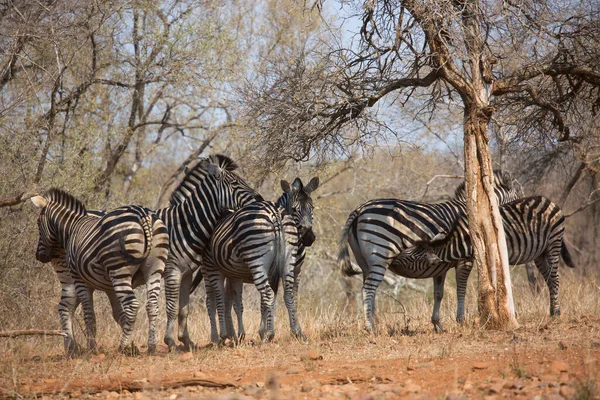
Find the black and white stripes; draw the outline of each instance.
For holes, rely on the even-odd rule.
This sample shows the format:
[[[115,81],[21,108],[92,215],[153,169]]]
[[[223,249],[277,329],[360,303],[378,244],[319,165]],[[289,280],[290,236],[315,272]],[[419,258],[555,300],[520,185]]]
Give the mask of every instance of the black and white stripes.
[[[342,231],[338,261],[343,272],[348,276],[357,274],[351,267],[348,246],[352,249],[355,258],[363,273],[363,307],[366,329],[372,333],[374,326],[375,295],[387,268],[399,275],[412,278],[423,278],[434,277],[436,295],[432,320],[437,328],[442,328],[439,324],[439,307],[446,271],[457,264],[447,265],[431,264],[421,261],[415,262],[402,256],[402,251],[417,241],[430,239],[440,232],[448,231],[456,220],[465,211],[464,194],[464,183],[456,191],[455,200],[434,204],[430,204],[394,199],[374,199],[363,204],[350,214]],[[500,204],[513,200],[517,197],[509,175],[500,171],[494,171],[494,188]],[[459,309],[458,316],[464,312]]]
[[[91,289],[98,289],[114,295],[120,307],[113,306],[113,310],[119,314],[119,320],[122,331],[119,349],[124,352],[136,352],[135,347],[131,341],[131,335],[139,307],[139,303],[133,291],[135,277],[143,279],[147,287],[147,312],[149,321],[148,352],[154,352],[156,348],[156,318],[158,314],[158,299],[162,277],[168,253],[168,238],[166,228],[161,220],[155,217],[151,210],[138,206],[124,206],[106,213],[101,218],[87,214],[84,205],[74,197],[58,189],[52,189],[44,196],[36,196],[31,199],[35,205],[41,208],[38,224],[40,236],[36,256],[39,261],[46,262],[62,257],[61,249],[65,249],[65,257],[78,297],[83,303],[88,338],[90,347],[95,347],[95,326]]]
[[[284,181],[280,182],[284,193],[276,204],[264,201],[251,204],[225,217],[215,229],[203,268],[207,293],[207,305],[211,319],[211,341],[228,338],[237,339],[233,326],[231,312],[231,302],[234,302],[238,320],[239,336],[243,337],[242,306],[242,282],[254,283],[261,296],[261,326],[259,332],[262,340],[270,340],[274,337],[273,320],[274,297],[277,291],[278,281],[282,278],[284,289],[284,299],[289,315],[291,331],[294,336],[304,338],[296,313],[296,301],[300,269],[304,258],[304,245],[311,245],[315,239],[312,229],[312,200],[309,195],[318,187],[318,179],[314,178],[305,187],[299,177],[290,185]],[[216,330],[215,307],[219,314],[219,335]]]
[[[558,262],[561,256],[567,265],[573,269],[574,265],[563,240],[565,220],[561,209],[551,201],[541,196],[536,196],[517,200],[500,207],[507,244],[510,265],[523,264],[533,260],[548,285],[550,296],[550,315],[560,315],[560,308],[558,300],[559,281]],[[420,241],[404,251],[405,254],[418,259],[426,259],[430,263],[450,262],[468,259],[472,258],[472,248],[466,215],[462,215],[447,233],[440,233],[430,240]]]

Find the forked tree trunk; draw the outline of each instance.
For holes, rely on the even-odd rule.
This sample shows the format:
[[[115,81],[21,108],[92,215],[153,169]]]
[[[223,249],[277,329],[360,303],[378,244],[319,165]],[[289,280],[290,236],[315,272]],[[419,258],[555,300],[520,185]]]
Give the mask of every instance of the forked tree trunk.
[[[488,126],[491,110],[471,104],[465,104],[464,125],[466,196],[470,235],[472,240],[474,260],[478,271],[478,301],[481,323],[490,329],[513,328],[518,326],[515,316],[508,260],[507,246],[497,200],[493,188],[493,172],[489,145]]]

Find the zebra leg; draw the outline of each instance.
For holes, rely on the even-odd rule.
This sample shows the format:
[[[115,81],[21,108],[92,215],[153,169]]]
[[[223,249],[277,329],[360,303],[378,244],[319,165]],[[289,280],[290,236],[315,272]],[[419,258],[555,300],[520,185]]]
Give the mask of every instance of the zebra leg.
[[[235,329],[233,324],[232,309],[234,300],[235,302],[238,299],[234,299],[235,295],[235,291],[234,286],[237,282],[237,280],[229,278],[226,278],[224,282],[224,290],[225,294],[224,298],[225,304],[225,323],[227,328],[227,332],[233,336],[237,346],[238,342],[237,336],[235,333]],[[237,308],[236,309],[236,315],[239,315]]]
[[[164,340],[170,351],[176,348],[175,333],[179,309],[180,289],[183,273],[176,264],[168,263],[165,269],[165,274],[164,278],[165,284],[166,310],[167,318],[166,330]]]
[[[261,298],[261,313],[263,316],[261,323],[261,326],[259,330],[259,336],[263,342],[267,341],[271,341],[274,337],[274,307],[275,299],[274,292],[270,285],[265,281],[264,286],[259,290]]]
[[[468,278],[472,269],[473,264],[471,260],[466,260],[458,263],[456,267],[456,274],[457,296],[457,322],[462,325],[465,321],[465,301]]]
[[[444,286],[446,273],[445,271],[437,276],[433,277],[434,283],[434,307],[432,316],[431,321],[434,326],[434,331],[439,333],[444,331],[440,321],[440,317],[439,312],[444,293]]]
[[[95,351],[97,346],[96,339],[96,321],[93,300],[93,289],[89,288],[84,282],[77,278],[78,279],[74,279],[78,299],[81,301],[84,315],[84,321],[86,328],[86,333],[88,345],[88,350]]]
[[[559,287],[558,260],[558,255],[556,256],[547,254],[543,254],[534,261],[538,269],[544,278],[549,290],[550,306],[550,316],[558,316],[561,314],[558,297]]]
[[[303,333],[299,323],[297,319],[297,311],[295,294],[297,290],[295,290],[295,280],[294,275],[292,270],[285,276],[284,283],[284,302],[288,311],[290,323],[290,327],[292,335],[296,338],[305,341],[306,337]]]
[[[356,261],[363,272],[363,284],[362,288],[363,302],[363,310],[365,321],[365,328],[369,334],[375,334],[374,328],[375,324],[374,319],[376,305],[375,298],[376,292],[383,279],[385,273],[391,261],[392,254],[380,254],[381,248],[361,242],[366,248],[363,249],[354,236],[350,235],[348,240]]]
[[[190,290],[192,282],[192,278],[193,274],[191,270],[189,274],[187,273],[182,277],[179,294],[178,330],[178,340],[183,343],[184,351],[190,351],[195,348],[195,344],[190,340],[187,321],[188,321],[189,307]]]
[[[532,294],[536,295],[540,293],[541,289],[541,288],[537,279],[535,275],[535,263],[529,262],[525,264],[526,268],[526,272],[530,289],[532,293]]]
[[[364,280],[362,289],[363,293],[363,308],[365,319],[365,329],[371,334],[375,334],[374,328],[375,324],[374,319],[376,308],[375,298],[377,289],[382,282],[387,266],[377,265],[373,265],[371,269],[367,273],[363,275]]]
[[[80,301],[76,293],[75,285],[71,283],[62,283],[61,296],[58,306],[58,312],[62,331],[65,332],[64,345],[67,358],[72,358],[81,353],[81,349],[75,340],[72,327],[72,315],[80,303]]]
[[[226,339],[235,340],[228,331],[225,321],[225,301],[224,278],[221,272],[217,269],[212,269],[212,268],[207,270],[207,274],[205,275],[206,285],[211,285],[218,315],[219,325],[219,338],[220,342],[225,342]]]
[[[233,294],[233,304],[236,314],[238,325],[238,335],[237,335],[239,342],[243,342],[245,338],[245,330],[243,324],[243,280],[237,280],[231,282]]]
[[[144,277],[146,282],[147,294],[147,299],[146,310],[148,318],[148,325],[149,329],[148,336],[148,354],[156,354],[157,334],[156,322],[159,310],[158,300],[160,295],[161,283],[164,270],[164,263],[161,259],[154,257],[150,257],[146,262],[143,268]],[[189,286],[192,282],[188,280],[188,287],[181,292],[187,292],[187,297],[189,300]],[[187,320],[187,303],[186,305],[186,322]],[[187,325],[185,331],[187,334]]]
[[[114,291],[110,291],[105,293],[107,294],[110,304],[111,304],[112,316],[116,323],[120,325],[123,311],[119,300],[116,295]]]
[[[206,298],[206,306],[209,318],[211,329],[211,343],[215,344],[219,344],[219,333],[217,328],[216,313],[217,315],[216,304],[216,297],[212,286],[207,279],[204,279],[205,284]],[[205,278],[207,274],[204,270],[202,272]]]
[[[132,342],[131,337],[139,307],[139,302],[136,297],[132,287],[132,280],[133,274],[130,267],[126,266],[121,268],[117,268],[109,270],[109,275],[112,281],[116,296],[119,300],[123,311],[121,315],[121,323],[122,333],[118,350],[122,353],[129,355],[138,355],[139,351]]]

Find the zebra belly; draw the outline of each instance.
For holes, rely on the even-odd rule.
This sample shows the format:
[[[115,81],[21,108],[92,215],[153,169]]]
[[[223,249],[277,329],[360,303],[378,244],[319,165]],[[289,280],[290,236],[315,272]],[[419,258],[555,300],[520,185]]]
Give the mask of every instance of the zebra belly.
[[[415,262],[410,260],[408,257],[396,257],[389,266],[390,271],[400,276],[416,279],[422,279],[435,277],[447,272],[449,270],[454,267],[455,263],[442,263],[430,264],[424,261]]]

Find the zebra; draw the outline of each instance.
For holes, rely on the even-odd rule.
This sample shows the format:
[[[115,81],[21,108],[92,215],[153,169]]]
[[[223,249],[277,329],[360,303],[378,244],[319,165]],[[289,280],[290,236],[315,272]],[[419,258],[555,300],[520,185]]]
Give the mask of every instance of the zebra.
[[[430,264],[423,260],[418,261],[402,255],[403,250],[417,241],[430,239],[441,231],[448,231],[454,222],[466,209],[464,181],[456,190],[454,200],[433,204],[395,199],[375,199],[362,204],[350,214],[343,228],[339,243],[338,263],[343,273],[347,276],[357,275],[351,265],[348,247],[352,249],[356,261],[363,273],[363,309],[365,320],[365,329],[374,334],[375,295],[387,269],[401,276],[420,279],[434,277],[434,308],[431,319],[436,331],[443,330],[440,322],[439,311],[442,298],[446,272],[453,267],[457,267],[457,283],[467,282],[462,275],[465,270],[470,268],[463,265],[466,261],[446,265],[438,263]],[[493,176],[494,190],[500,204],[517,199],[517,193],[512,184],[512,178],[507,172],[496,170]],[[457,285],[458,303],[457,320],[462,321],[464,317],[464,287]]]
[[[168,253],[168,234],[163,222],[155,216],[151,210],[136,205],[119,207],[99,217],[87,214],[85,206],[77,198],[59,189],[50,189],[44,196],[35,196],[30,199],[41,210],[38,220],[39,239],[36,254],[36,259],[44,264],[58,258],[65,257],[78,297],[83,304],[89,348],[95,349],[96,328],[93,307],[92,289],[99,289],[112,294],[113,316],[118,317],[122,332],[119,347],[120,352],[134,355],[139,353],[131,339],[139,304],[132,287],[142,279],[147,285],[147,304],[146,309],[149,323],[148,350],[150,354],[156,352],[156,322],[161,281]],[[60,252],[61,248],[65,250],[64,254]]]
[[[189,337],[187,321],[189,303],[193,274],[202,262],[202,254],[218,221],[227,209],[235,209],[263,198],[234,172],[238,167],[232,159],[219,153],[199,160],[187,169],[186,175],[172,193],[168,207],[156,210],[156,214],[167,227],[170,246],[164,274],[167,316],[167,323],[164,341],[171,351],[175,346],[175,329],[178,324],[178,339],[183,343],[184,349],[188,351],[195,346]]]
[[[544,278],[549,290],[550,298],[550,316],[560,316],[560,308],[558,299],[559,283],[558,261],[561,256],[566,265],[571,268],[575,267],[563,239],[565,227],[565,220],[562,210],[549,199],[539,196],[519,199],[499,207],[507,243],[509,261],[510,265],[523,264],[533,261]],[[417,259],[425,259],[430,263],[444,263],[472,258],[472,245],[468,225],[468,218],[463,214],[447,232],[440,232],[430,240],[418,241],[412,246],[404,250],[404,254]]]
[[[61,286],[61,293],[58,305],[58,311],[61,330],[65,333],[64,342],[65,353],[69,359],[81,353],[81,349],[75,340],[72,327],[72,315],[81,302],[80,298],[77,294],[77,292],[73,278],[68,268],[66,260],[66,256],[64,248],[57,246],[53,251],[53,256],[51,264]],[[95,325],[95,315],[86,309],[85,313],[89,314],[84,318],[87,321],[92,321]],[[89,210],[87,210],[87,215],[99,217],[101,217],[106,213]],[[112,306],[115,296],[109,296]],[[81,297],[92,296],[91,292],[90,294],[85,293]],[[115,321],[119,324],[119,318],[117,314]],[[92,340],[93,345],[93,338],[87,338]]]
[[[312,230],[312,215],[313,207],[310,193],[318,187],[319,179],[315,177],[305,187],[299,178],[295,179],[291,186],[285,181],[280,182],[284,193],[276,204],[265,201],[250,204],[224,217],[213,233],[202,269],[207,293],[207,303],[211,324],[211,342],[217,342],[221,339],[230,338],[237,342],[231,315],[231,301],[234,300],[238,319],[239,337],[243,340],[244,334],[242,318],[243,307],[241,298],[243,282],[254,283],[261,296],[261,322],[259,333],[262,341],[270,341],[274,337],[273,320],[273,307],[279,279],[283,280],[285,304],[288,310],[292,335],[303,340],[306,338],[301,329],[296,316],[296,302],[300,270],[304,259],[304,247],[312,245],[316,238]],[[216,332],[215,307],[219,314],[220,335]],[[225,290],[225,278],[229,282]]]

